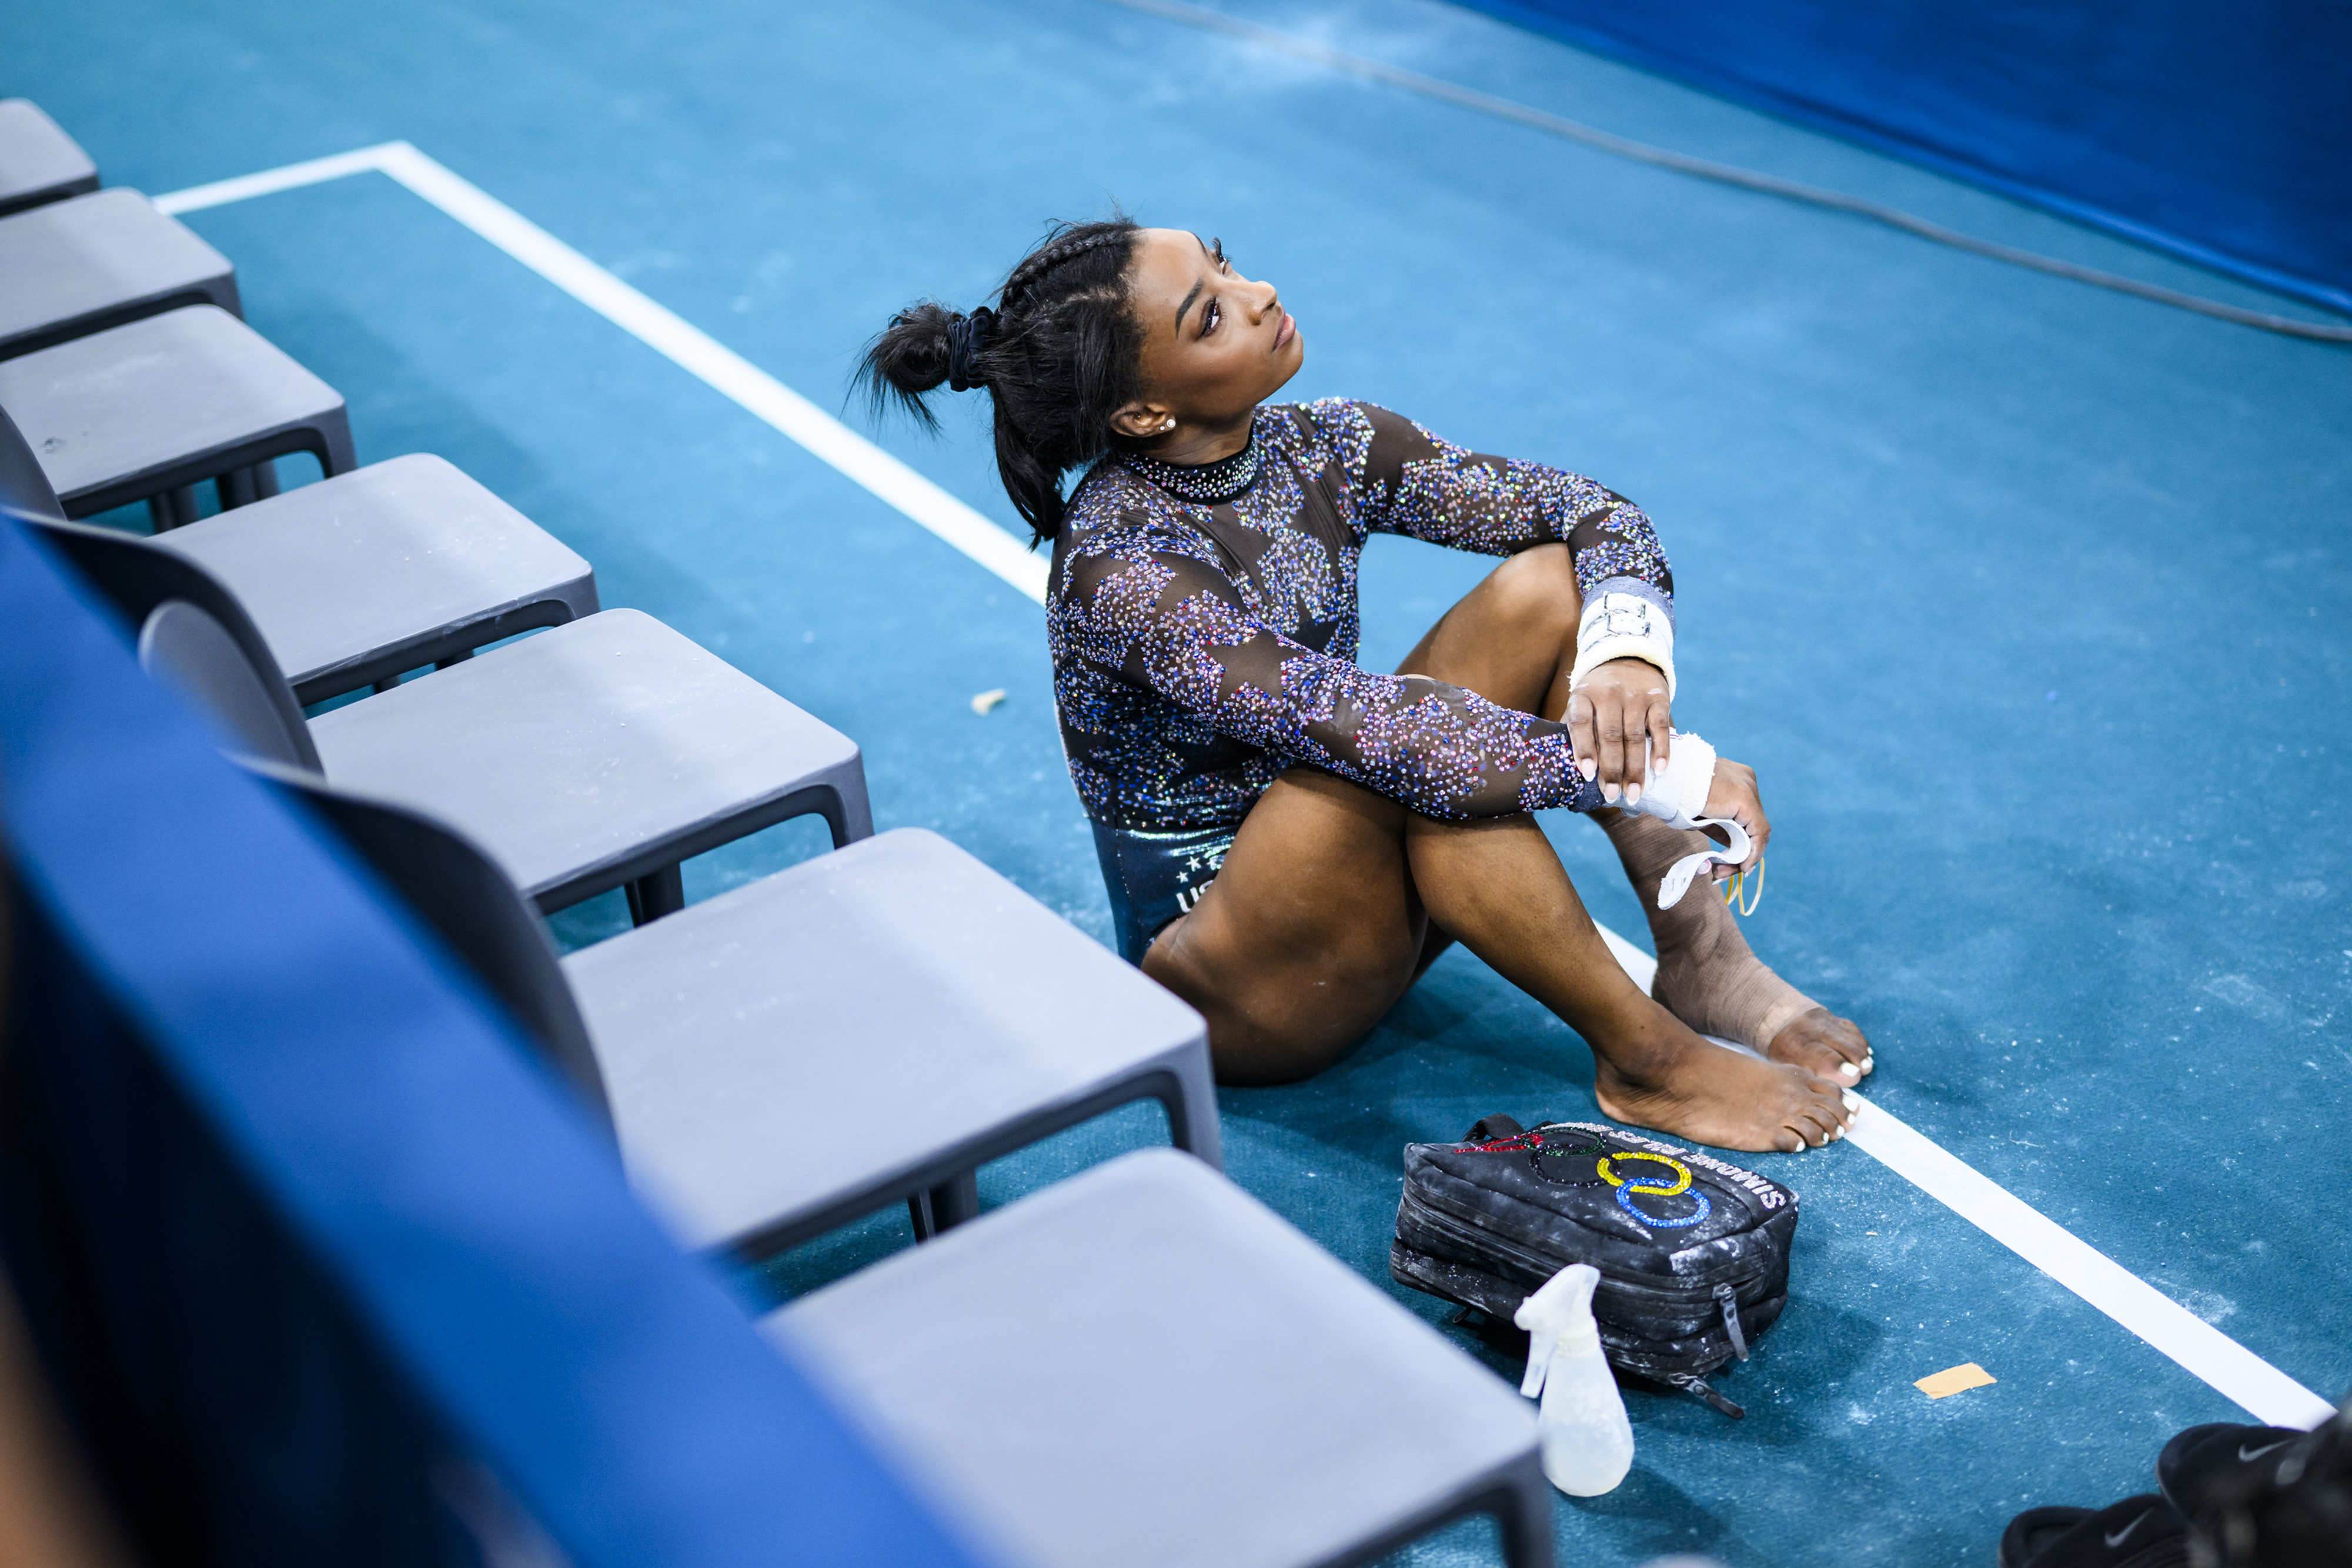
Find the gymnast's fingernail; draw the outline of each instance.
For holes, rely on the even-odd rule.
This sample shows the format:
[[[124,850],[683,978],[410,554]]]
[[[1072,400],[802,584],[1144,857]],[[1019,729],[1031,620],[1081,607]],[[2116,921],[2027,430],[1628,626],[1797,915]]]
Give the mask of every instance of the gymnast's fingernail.
[[[1585,780],[1590,783],[1597,775],[1597,762],[1590,758],[1579,761],[1578,765],[1579,770]]]
[[[1643,786],[1640,782],[1636,781],[1628,784],[1625,790],[1626,799],[1629,804],[1637,801],[1641,797],[1643,790]]]
[[[1621,791],[1615,783],[1602,785],[1602,793],[1606,801],[1613,803],[1619,799]]]

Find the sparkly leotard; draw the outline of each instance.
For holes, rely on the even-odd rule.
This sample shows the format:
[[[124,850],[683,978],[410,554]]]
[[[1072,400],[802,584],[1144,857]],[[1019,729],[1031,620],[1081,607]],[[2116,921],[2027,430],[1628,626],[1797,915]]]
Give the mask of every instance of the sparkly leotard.
[[[1556,469],[1467,453],[1390,412],[1357,402],[1260,409],[1250,446],[1221,464],[1189,469],[1122,455],[1102,461],[1079,483],[1055,541],[1048,595],[1048,632],[1062,733],[1075,785],[1091,817],[1113,827],[1164,831],[1235,826],[1283,768],[1302,762],[1351,779],[1430,816],[1457,819],[1588,803],[1564,727],[1426,677],[1389,675],[1359,669],[1358,563],[1369,532],[1384,531],[1495,556],[1556,540],[1569,543],[1582,592],[1625,588],[1671,608],[1671,572],[1649,520],[1637,507],[1591,480]]]
[[[1383,408],[1337,399],[1259,409],[1249,446],[1220,463],[1188,468],[1123,455],[1102,460],[1081,479],[1055,538],[1046,607],[1058,712],[1071,774],[1101,846],[1125,949],[1192,904],[1249,808],[1285,768],[1302,763],[1344,777],[1433,818],[1465,819],[1553,807],[1590,810],[1603,802],[1577,772],[1566,727],[1501,706],[1433,678],[1378,674],[1359,668],[1358,561],[1369,534],[1380,530],[1498,557],[1549,541],[1569,545],[1581,591],[1635,591],[1671,613],[1672,574],[1650,521],[1637,507],[1589,478],[1547,466],[1468,453]],[[1138,849],[1181,853],[1192,880],[1144,891]],[[1121,910],[1121,872],[1131,893],[1155,911]]]

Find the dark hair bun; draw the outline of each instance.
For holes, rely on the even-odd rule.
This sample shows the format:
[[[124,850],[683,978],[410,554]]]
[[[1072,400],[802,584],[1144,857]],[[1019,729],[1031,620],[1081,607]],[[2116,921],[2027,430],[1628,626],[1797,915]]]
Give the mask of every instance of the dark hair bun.
[[[857,376],[877,415],[894,401],[927,428],[938,428],[927,396],[943,384],[956,391],[984,387],[991,395],[996,463],[1008,497],[1038,541],[1053,537],[1065,509],[1060,476],[1101,456],[1114,443],[1109,420],[1137,392],[1142,334],[1131,317],[1127,274],[1138,231],[1132,220],[1118,216],[1099,224],[1055,225],[998,290],[996,305],[963,315],[929,299],[900,311],[868,345]]]
[[[870,344],[866,357],[876,402],[883,399],[885,385],[898,395],[925,423],[933,423],[929,409],[918,400],[948,380],[950,356],[950,328],[959,316],[943,305],[927,299],[900,311]]]

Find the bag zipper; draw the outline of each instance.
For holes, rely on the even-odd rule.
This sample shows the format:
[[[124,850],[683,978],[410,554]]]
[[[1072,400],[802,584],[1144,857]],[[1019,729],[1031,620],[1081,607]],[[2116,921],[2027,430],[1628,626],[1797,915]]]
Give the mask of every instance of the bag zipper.
[[[1724,1322],[1738,1360],[1745,1362],[1750,1358],[1739,1314],[1735,1288],[1728,1281],[1715,1285],[1712,1294],[1718,1302]]]
[[[1553,1257],[1518,1245],[1446,1209],[1408,1186],[1402,1193],[1402,1207],[1416,1211],[1433,1228],[1467,1245],[1502,1254],[1521,1263],[1525,1268],[1545,1279],[1580,1259]],[[1630,1292],[1686,1302],[1694,1301],[1689,1292],[1705,1287],[1702,1281],[1693,1280],[1683,1291],[1637,1280],[1604,1273],[1604,1284]],[[1763,1279],[1765,1270],[1751,1270],[1728,1281],[1735,1289],[1756,1283]]]

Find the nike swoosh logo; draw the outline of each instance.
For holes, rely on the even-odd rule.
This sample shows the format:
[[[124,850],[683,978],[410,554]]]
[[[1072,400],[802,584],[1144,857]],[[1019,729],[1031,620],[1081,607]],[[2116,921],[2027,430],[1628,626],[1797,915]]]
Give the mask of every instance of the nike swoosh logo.
[[[2144,1511],[2120,1531],[2106,1534],[2104,1539],[2107,1548],[2112,1549],[2118,1546],[2138,1528],[2149,1515],[2152,1510]]]
[[[2294,1439],[2283,1439],[2250,1451],[2242,1444],[2238,1451],[2238,1460],[2242,1463],[2250,1463],[2276,1449],[2286,1446]]]

